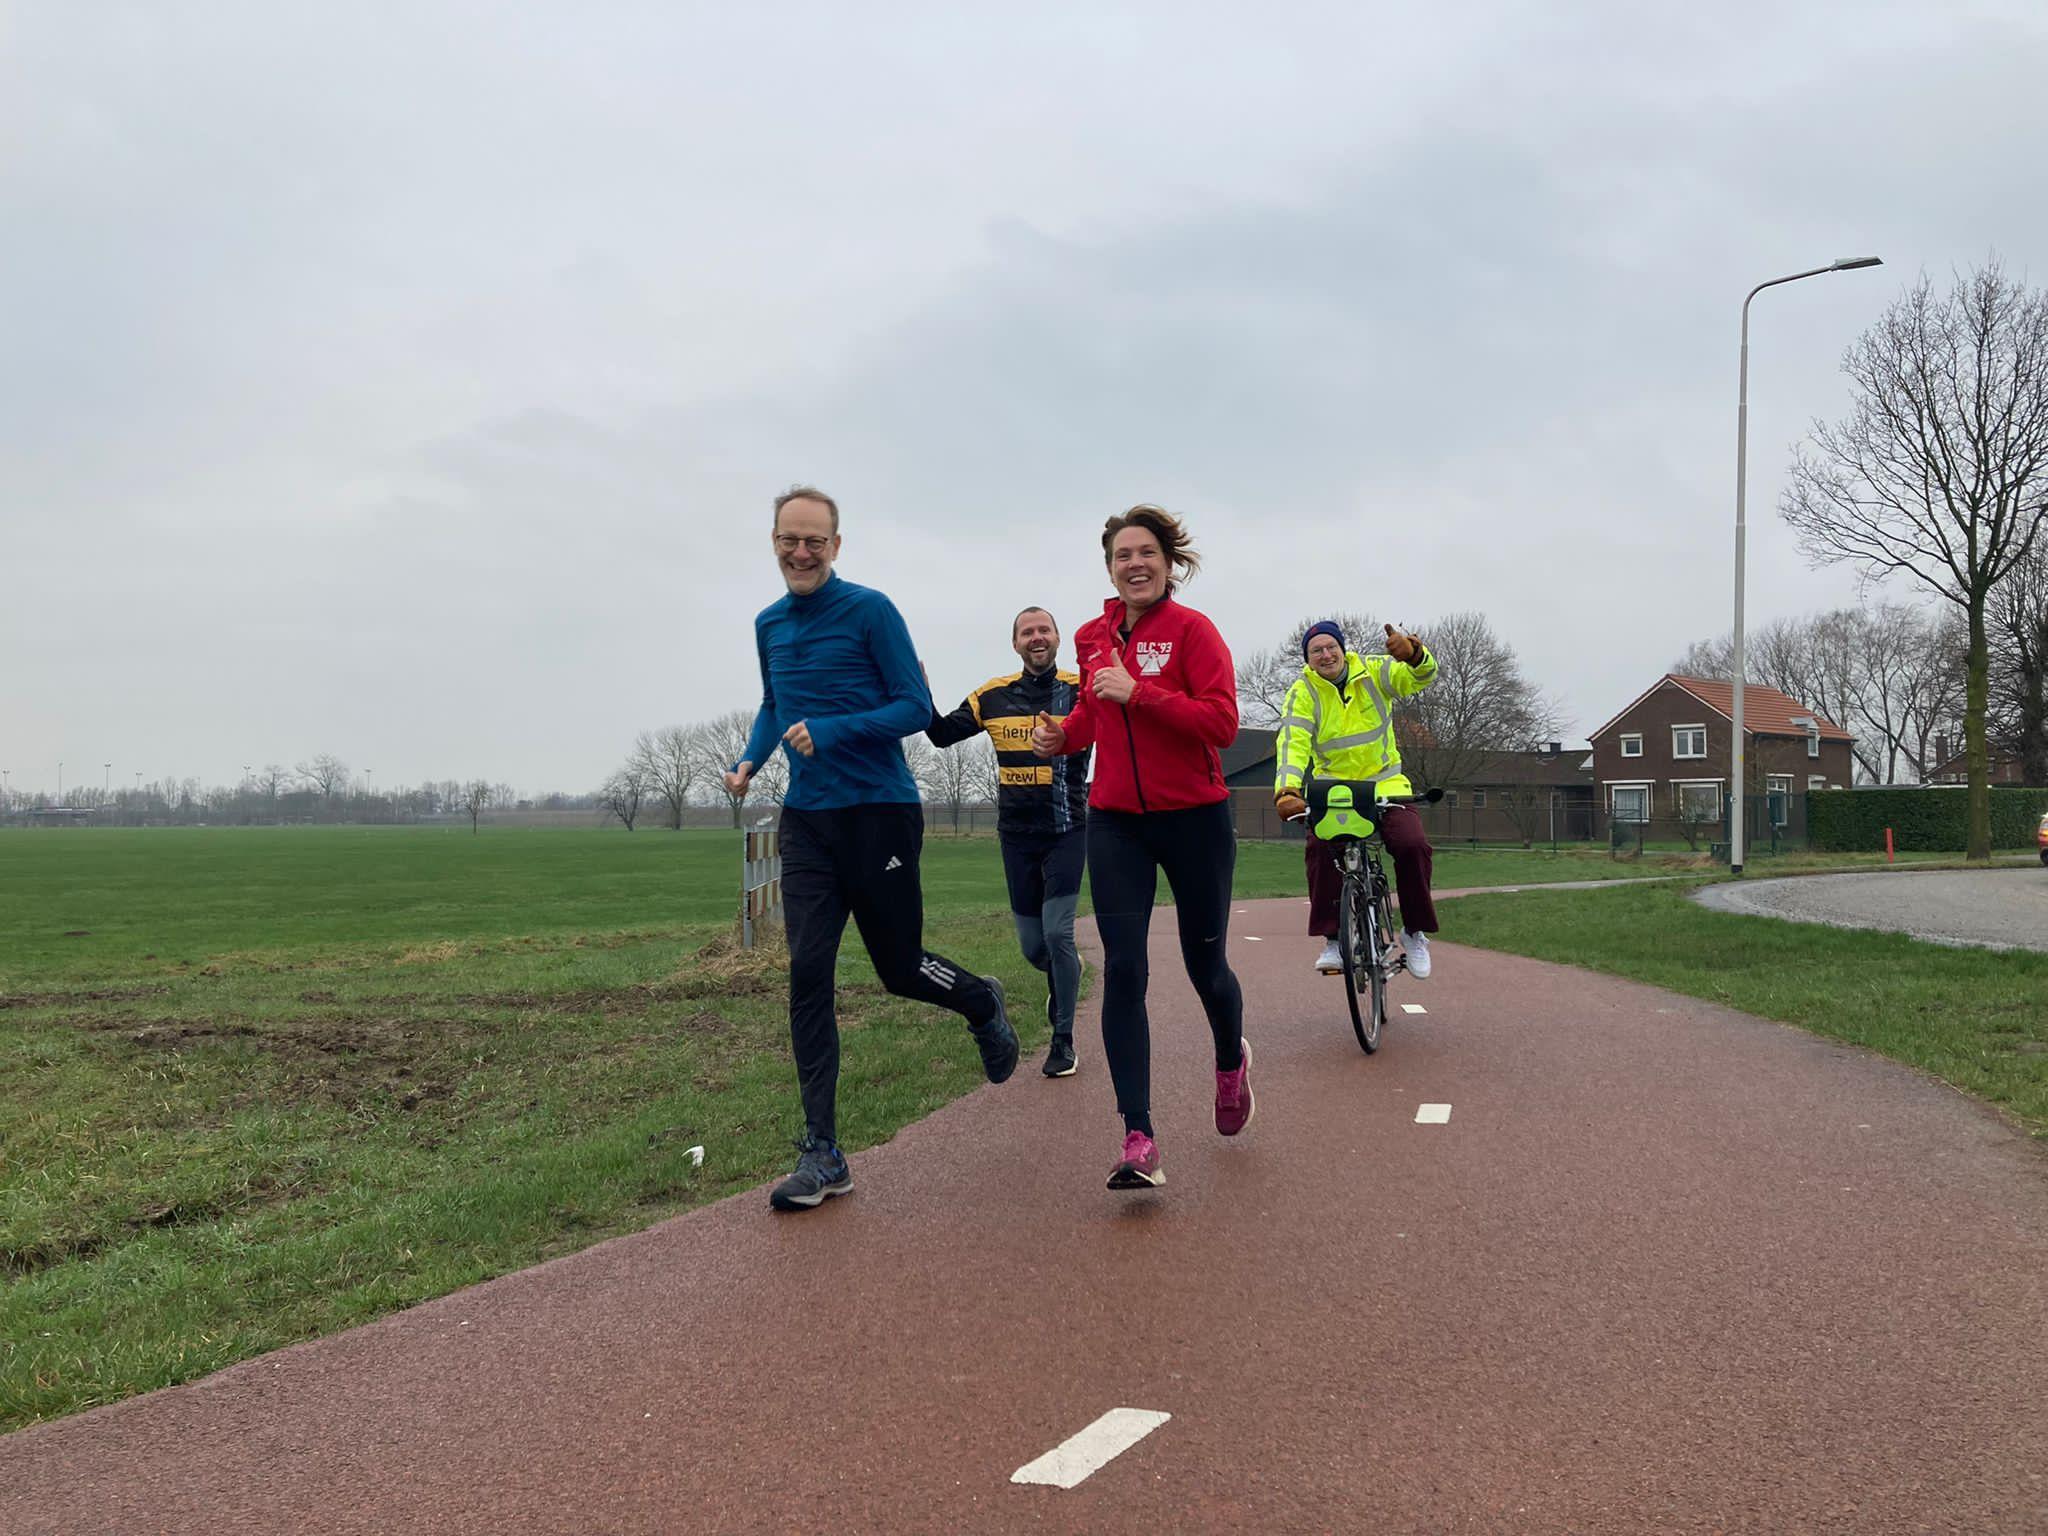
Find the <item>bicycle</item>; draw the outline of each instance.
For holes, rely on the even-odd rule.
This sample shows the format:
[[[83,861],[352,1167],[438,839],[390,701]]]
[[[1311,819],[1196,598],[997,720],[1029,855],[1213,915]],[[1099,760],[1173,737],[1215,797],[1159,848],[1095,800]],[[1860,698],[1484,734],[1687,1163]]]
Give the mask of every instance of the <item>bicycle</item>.
[[[1379,856],[1384,847],[1376,820],[1359,806],[1368,799],[1374,811],[1405,804],[1435,804],[1445,793],[1437,787],[1418,795],[1380,797],[1374,780],[1309,779],[1303,791],[1309,810],[1303,819],[1317,839],[1335,846],[1335,857],[1342,871],[1338,942],[1354,1034],[1365,1054],[1376,1053],[1386,1013],[1386,987],[1389,980],[1406,968],[1406,954],[1395,950],[1390,885]]]

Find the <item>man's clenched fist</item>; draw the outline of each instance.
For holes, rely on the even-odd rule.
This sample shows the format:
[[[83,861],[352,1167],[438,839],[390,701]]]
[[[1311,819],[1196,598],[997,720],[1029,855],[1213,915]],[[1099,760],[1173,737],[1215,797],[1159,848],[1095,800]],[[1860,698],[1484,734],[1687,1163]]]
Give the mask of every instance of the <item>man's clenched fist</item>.
[[[1291,791],[1283,791],[1276,796],[1275,804],[1276,810],[1283,820],[1293,820],[1306,815],[1308,810],[1307,803],[1300,795]]]
[[[753,764],[749,761],[742,761],[734,770],[724,773],[722,777],[727,793],[737,798],[746,795],[752,776]]]
[[[1423,653],[1422,643],[1412,634],[1398,630],[1391,624],[1385,624],[1386,651],[1394,660],[1405,663],[1411,663],[1419,659]]]

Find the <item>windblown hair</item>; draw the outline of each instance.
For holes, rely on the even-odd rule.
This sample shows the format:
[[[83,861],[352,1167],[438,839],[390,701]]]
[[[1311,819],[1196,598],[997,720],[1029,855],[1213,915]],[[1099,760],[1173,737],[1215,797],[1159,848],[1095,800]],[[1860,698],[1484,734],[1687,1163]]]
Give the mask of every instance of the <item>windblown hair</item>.
[[[1180,581],[1191,579],[1200,570],[1200,558],[1182,521],[1163,508],[1153,504],[1139,504],[1107,520],[1102,540],[1106,566],[1110,562],[1114,541],[1119,533],[1129,527],[1140,527],[1152,533],[1157,540],[1173,574],[1178,580],[1169,578],[1168,591],[1177,590]]]

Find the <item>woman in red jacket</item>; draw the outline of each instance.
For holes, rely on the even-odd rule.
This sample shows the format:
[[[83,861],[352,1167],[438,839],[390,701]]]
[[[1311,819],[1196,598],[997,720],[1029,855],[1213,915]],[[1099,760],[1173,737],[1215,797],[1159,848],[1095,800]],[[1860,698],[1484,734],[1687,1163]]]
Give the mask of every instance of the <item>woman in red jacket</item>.
[[[1211,620],[1174,600],[1178,580],[1193,576],[1200,564],[1181,521],[1159,507],[1142,504],[1108,521],[1103,537],[1106,565],[1117,594],[1076,636],[1081,681],[1077,705],[1063,722],[1041,713],[1031,737],[1037,754],[1046,758],[1097,746],[1087,839],[1087,858],[1097,926],[1105,949],[1102,1037],[1126,1132],[1110,1189],[1151,1187],[1164,1183],[1149,1110],[1150,1074],[1147,939],[1159,874],[1163,871],[1175,898],[1183,960],[1212,1027],[1217,1082],[1215,1120],[1219,1133],[1234,1136],[1251,1120],[1254,1107],[1241,1028],[1242,994],[1225,952],[1237,840],[1218,750],[1235,739],[1238,722],[1235,670],[1228,650]]]

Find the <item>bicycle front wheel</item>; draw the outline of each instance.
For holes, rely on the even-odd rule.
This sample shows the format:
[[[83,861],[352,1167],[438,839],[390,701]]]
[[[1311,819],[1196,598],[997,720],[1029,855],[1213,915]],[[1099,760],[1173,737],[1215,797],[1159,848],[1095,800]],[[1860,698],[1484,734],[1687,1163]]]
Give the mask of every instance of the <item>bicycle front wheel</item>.
[[[1349,1009],[1356,1038],[1363,1051],[1370,1055],[1378,1050],[1384,1010],[1384,972],[1377,926],[1363,880],[1348,878],[1342,884],[1340,900],[1339,937]]]

